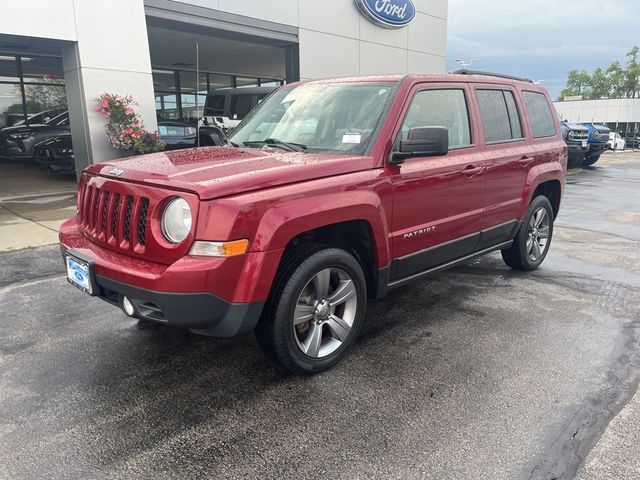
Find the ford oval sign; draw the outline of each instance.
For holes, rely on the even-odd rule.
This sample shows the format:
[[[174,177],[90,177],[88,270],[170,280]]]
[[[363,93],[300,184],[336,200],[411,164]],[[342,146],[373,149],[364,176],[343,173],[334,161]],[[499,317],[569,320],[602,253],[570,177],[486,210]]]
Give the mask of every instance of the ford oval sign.
[[[377,25],[387,28],[400,28],[409,24],[415,16],[416,10],[412,0],[355,0],[357,7],[365,17]]]

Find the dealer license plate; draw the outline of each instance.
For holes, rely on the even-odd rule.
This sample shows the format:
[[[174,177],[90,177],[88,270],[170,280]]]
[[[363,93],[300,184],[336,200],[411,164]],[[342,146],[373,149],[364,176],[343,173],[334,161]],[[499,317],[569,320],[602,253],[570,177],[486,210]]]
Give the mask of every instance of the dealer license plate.
[[[91,272],[89,263],[78,259],[67,254],[65,257],[67,272],[67,278],[70,283],[89,294],[93,293],[92,289]]]

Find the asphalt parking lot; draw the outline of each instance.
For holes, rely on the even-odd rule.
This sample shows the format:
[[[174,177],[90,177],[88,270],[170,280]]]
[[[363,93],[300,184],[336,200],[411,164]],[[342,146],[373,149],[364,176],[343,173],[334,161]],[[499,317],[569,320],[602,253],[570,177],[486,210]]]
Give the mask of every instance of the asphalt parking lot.
[[[606,154],[597,166],[570,176],[549,257],[538,271],[526,274],[508,270],[497,253],[399,290],[370,305],[363,335],[350,356],[333,370],[308,379],[278,373],[263,357],[252,337],[219,340],[133,321],[109,305],[88,297],[65,282],[57,245],[0,254],[0,478],[338,478],[529,479],[572,478],[587,465],[608,461],[603,439],[610,421],[632,400],[638,384],[640,360],[640,154]],[[640,422],[623,423],[636,455],[625,465],[611,467],[638,473]],[[591,450],[603,458],[587,457]]]

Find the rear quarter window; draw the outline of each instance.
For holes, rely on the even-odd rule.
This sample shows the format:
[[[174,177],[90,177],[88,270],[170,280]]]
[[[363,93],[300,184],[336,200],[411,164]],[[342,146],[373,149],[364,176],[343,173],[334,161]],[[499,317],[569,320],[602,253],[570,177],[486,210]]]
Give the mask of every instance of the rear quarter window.
[[[529,119],[532,129],[534,138],[539,138],[553,136],[557,133],[551,110],[545,95],[541,93],[528,91],[523,91],[522,94],[525,109]]]

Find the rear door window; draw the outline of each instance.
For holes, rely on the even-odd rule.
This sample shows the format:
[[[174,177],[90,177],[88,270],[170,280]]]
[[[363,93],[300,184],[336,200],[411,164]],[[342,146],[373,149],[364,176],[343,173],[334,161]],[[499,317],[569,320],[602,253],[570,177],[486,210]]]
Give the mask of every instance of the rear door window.
[[[522,94],[525,109],[532,127],[534,138],[538,138],[552,136],[556,135],[556,129],[551,110],[545,95],[539,92],[523,91]]]
[[[483,126],[485,143],[499,143],[523,138],[520,116],[514,98],[513,92],[507,90],[487,89],[476,89],[476,97],[478,102]]]

